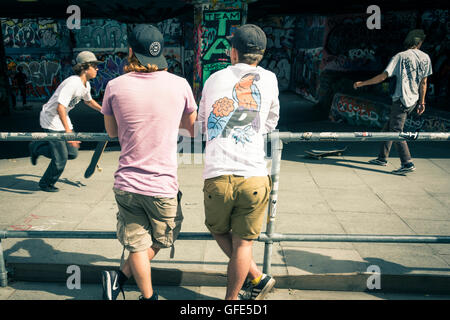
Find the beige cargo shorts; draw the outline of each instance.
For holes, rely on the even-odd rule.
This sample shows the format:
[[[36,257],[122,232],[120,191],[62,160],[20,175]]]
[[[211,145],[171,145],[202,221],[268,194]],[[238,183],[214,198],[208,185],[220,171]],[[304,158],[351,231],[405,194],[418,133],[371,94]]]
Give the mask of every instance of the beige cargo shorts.
[[[205,224],[211,233],[218,234],[224,234],[230,231],[243,239],[250,240],[256,240],[259,236],[267,209],[269,197],[272,185],[270,176],[258,176],[246,178],[241,176],[229,175],[223,175],[218,177],[207,179],[204,182],[204,189]]]
[[[179,190],[177,198],[169,198],[153,196],[149,196],[128,192],[113,188],[117,204],[119,210],[117,214],[117,238],[124,248],[131,252],[138,252],[146,250],[152,246],[159,248],[167,248],[172,247],[179,234],[183,218],[181,207],[181,193]]]

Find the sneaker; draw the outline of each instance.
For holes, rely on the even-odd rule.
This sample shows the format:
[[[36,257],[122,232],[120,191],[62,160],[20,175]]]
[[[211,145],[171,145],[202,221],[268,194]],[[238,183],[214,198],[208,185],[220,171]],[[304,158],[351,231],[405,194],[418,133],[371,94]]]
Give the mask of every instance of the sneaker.
[[[147,299],[142,296],[143,295],[140,295],[139,300],[143,301],[150,300],[158,300],[158,295],[155,291],[151,297]]]
[[[403,175],[409,172],[415,171],[416,168],[412,162],[410,162],[406,164],[401,166],[400,168],[393,171],[392,170],[392,174],[401,175]]]
[[[263,274],[263,277],[257,285],[253,285],[249,279],[242,288],[243,292],[238,295],[239,300],[263,300],[270,291],[274,286],[276,281],[269,275]]]
[[[382,166],[387,166],[387,161],[378,159],[378,158],[370,160],[369,159],[369,163]]]
[[[38,155],[35,154],[32,146],[32,143],[30,143],[29,146],[30,157],[32,165],[34,166],[38,163],[37,162]]]
[[[59,188],[58,188],[53,185],[49,185],[43,186],[45,185],[39,185],[39,186],[42,191],[49,192],[58,192],[59,190]]]
[[[120,292],[122,292],[123,297],[125,300],[125,295],[123,289],[119,283],[118,280],[118,273],[115,271],[102,271],[103,298],[105,300],[116,300]]]

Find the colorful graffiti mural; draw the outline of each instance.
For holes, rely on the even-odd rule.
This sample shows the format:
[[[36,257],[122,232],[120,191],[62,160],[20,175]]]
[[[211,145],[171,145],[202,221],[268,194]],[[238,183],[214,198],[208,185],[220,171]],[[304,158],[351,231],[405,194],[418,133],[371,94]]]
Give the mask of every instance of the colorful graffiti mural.
[[[330,118],[334,121],[343,120],[353,125],[361,125],[371,127],[377,127],[381,128],[387,120],[390,109],[388,105],[382,103],[356,97],[349,96],[337,93],[334,97],[330,113]]]
[[[323,51],[325,28],[326,18],[321,16],[298,16],[295,32],[295,47],[293,57],[292,70],[293,74],[292,79],[292,87],[294,91],[312,102],[318,102],[319,97],[320,77],[320,66],[323,56]]]
[[[114,20],[96,19],[87,19],[82,21],[81,28],[72,30],[75,36],[76,48],[83,48],[94,49],[100,51],[107,51],[127,48],[127,26],[125,23],[121,23]]]
[[[1,21],[4,46],[6,48],[58,48],[61,42],[61,38],[58,31],[59,29],[58,22],[52,19],[3,19]]]
[[[416,26],[417,14],[414,12],[389,12],[383,14],[381,18],[382,29],[368,29],[366,25],[367,14],[344,15],[336,16],[327,18],[326,27],[326,35],[323,60],[320,70],[348,71],[377,71],[383,68],[394,54],[403,50],[403,41],[408,31]]]
[[[11,57],[7,55],[6,60],[8,71],[14,73],[18,67],[22,67],[23,71],[27,77],[27,96],[32,99],[36,99],[40,100],[48,98],[55,90],[61,81],[61,64],[62,66],[61,58],[54,54],[47,54],[43,55],[23,55]],[[18,96],[18,90],[16,87],[13,92]]]
[[[267,39],[267,46],[265,54],[262,61],[260,63],[261,66],[273,72],[277,75],[279,90],[281,91],[289,89],[291,84],[291,74],[295,41],[295,32],[297,20],[297,17],[293,16],[274,16],[248,23],[253,23],[260,26],[265,32]]]
[[[390,105],[383,103],[358,97],[350,96],[338,93],[334,97],[330,113],[330,120],[338,122],[343,121],[353,125],[380,128],[389,120],[390,110]],[[420,116],[413,112],[409,114],[405,122],[404,131],[407,132],[450,132],[450,118],[448,113],[427,110],[427,112]]]
[[[202,86],[210,75],[216,71],[227,67],[230,63],[229,50],[231,49],[230,42],[225,38],[234,32],[235,28],[241,25],[242,18],[242,14],[240,10],[221,10],[217,11],[213,10],[205,10],[203,13],[202,38],[201,46],[202,76]]]

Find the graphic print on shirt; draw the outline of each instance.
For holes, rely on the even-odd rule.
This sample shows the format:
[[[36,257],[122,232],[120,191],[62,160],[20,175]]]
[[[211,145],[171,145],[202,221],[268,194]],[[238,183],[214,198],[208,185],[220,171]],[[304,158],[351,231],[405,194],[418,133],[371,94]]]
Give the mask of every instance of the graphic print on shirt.
[[[421,61],[418,61],[416,65],[413,62],[409,57],[406,57],[406,58],[402,60],[402,68],[406,74],[406,77],[404,77],[404,81],[408,80],[411,88],[413,83],[414,83],[418,86],[423,78],[425,77],[426,72],[428,69],[428,62],[426,59]]]
[[[208,133],[209,141],[219,136],[226,137],[230,135],[234,138],[236,143],[240,142],[244,144],[252,141],[252,136],[259,131],[260,125],[259,113],[261,108],[261,95],[259,90],[255,83],[260,79],[259,74],[250,73],[243,76],[233,88],[232,99],[225,97],[218,99],[213,105],[213,109],[208,118]],[[236,102],[237,108],[235,106]]]

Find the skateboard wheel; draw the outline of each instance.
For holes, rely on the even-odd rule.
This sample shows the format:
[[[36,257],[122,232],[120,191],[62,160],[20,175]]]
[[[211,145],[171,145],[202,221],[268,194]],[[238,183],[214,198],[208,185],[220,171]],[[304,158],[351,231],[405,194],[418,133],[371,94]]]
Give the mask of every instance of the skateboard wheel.
[[[102,172],[103,169],[99,167],[97,168],[99,172]]]

